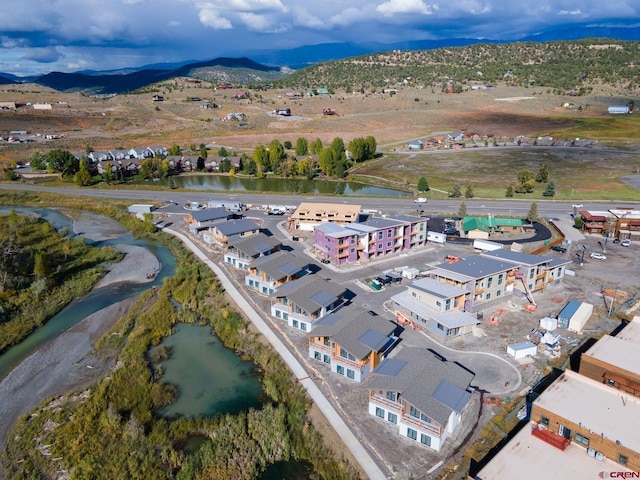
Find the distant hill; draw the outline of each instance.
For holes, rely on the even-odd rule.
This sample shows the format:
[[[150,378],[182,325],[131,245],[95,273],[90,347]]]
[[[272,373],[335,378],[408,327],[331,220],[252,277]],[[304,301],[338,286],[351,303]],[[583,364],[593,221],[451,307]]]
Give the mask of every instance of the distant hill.
[[[378,90],[407,83],[435,89],[456,88],[461,89],[463,85],[476,84],[492,85],[499,82],[530,86],[542,86],[562,92],[585,93],[595,85],[604,84],[634,92],[640,87],[640,72],[636,67],[640,62],[640,42],[593,38],[573,41],[493,43],[477,44],[460,47],[446,47],[429,50],[396,50],[369,54],[316,64],[283,77],[276,85],[288,88],[302,88],[319,87],[353,89],[364,88]]]
[[[215,82],[227,82],[237,84],[271,81],[281,78],[284,74],[279,67],[270,67],[256,62],[247,58],[220,58],[209,61],[192,63],[172,69],[146,69],[125,73],[116,74],[84,73],[68,73],[54,72],[28,80],[31,82],[40,84],[62,92],[81,92],[89,94],[111,94],[131,92],[168,79],[179,77],[192,77]],[[15,76],[12,83],[25,80]],[[7,84],[12,79],[7,75]],[[0,73],[0,83],[4,77]]]

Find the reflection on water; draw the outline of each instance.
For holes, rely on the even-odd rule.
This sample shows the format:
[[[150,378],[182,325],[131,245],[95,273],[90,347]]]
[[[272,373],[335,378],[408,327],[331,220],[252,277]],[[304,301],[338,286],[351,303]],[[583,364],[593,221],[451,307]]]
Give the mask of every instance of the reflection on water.
[[[178,324],[171,336],[164,339],[162,344],[170,347],[172,353],[169,359],[161,363],[164,372],[160,381],[178,386],[179,396],[176,401],[159,412],[162,416],[171,417],[179,415],[188,417],[201,416],[211,416],[236,413],[260,406],[260,397],[263,393],[258,372],[254,363],[242,361],[233,351],[226,348],[212,332],[211,327],[187,324]]]
[[[357,182],[340,182],[317,180],[278,178],[243,178],[219,175],[190,175],[172,177],[176,187],[198,190],[259,192],[271,192],[297,194],[351,195],[398,197],[412,197],[411,193],[392,189],[372,186]]]

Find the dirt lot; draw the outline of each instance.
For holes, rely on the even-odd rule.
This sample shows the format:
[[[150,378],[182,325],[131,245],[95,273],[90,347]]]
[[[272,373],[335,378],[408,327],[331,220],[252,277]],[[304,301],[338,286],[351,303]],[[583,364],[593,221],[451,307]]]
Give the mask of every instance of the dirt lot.
[[[33,143],[7,145],[2,159],[26,160],[33,151],[60,148],[82,153],[88,145],[97,150],[155,145],[215,143],[222,145],[253,150],[257,144],[267,144],[275,138],[294,143],[300,135],[312,140],[319,137],[326,144],[338,135],[347,142],[356,137],[374,135],[380,145],[401,142],[443,131],[463,130],[509,136],[545,133],[575,126],[575,120],[587,116],[601,116],[613,100],[602,93],[578,100],[590,108],[578,112],[561,107],[565,102],[575,102],[576,98],[550,95],[543,89],[512,87],[498,87],[488,90],[476,90],[456,95],[436,93],[429,89],[403,88],[396,94],[345,94],[287,99],[284,91],[272,90],[253,92],[251,100],[234,100],[232,91],[215,91],[204,83],[197,86],[179,82],[174,89],[156,91],[164,96],[164,102],[153,102],[153,92],[100,97],[61,93],[35,85],[3,86],[0,90],[0,101],[14,101],[25,105],[14,111],[0,111],[0,133],[7,135],[12,131],[26,130],[34,134]],[[196,97],[219,104],[221,109],[202,109],[198,101],[188,101],[187,97]],[[245,122],[221,121],[229,112],[242,112],[248,116]],[[274,117],[268,113],[277,108],[291,108],[292,117]],[[34,110],[25,103],[46,103],[52,104],[52,110]],[[37,134],[63,134],[63,139],[46,141]],[[322,110],[328,107],[335,109],[338,115],[324,117]]]

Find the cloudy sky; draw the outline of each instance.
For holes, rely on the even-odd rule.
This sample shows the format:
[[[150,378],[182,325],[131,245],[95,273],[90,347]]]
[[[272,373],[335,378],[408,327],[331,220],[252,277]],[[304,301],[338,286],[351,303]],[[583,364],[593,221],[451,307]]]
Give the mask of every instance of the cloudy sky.
[[[239,56],[257,49],[286,49],[300,46],[332,42],[391,42],[422,39],[471,38],[501,40],[516,40],[532,34],[573,26],[640,27],[640,2],[636,0],[555,0],[516,1],[512,0],[330,0],[2,0],[0,7],[0,72],[28,75],[57,71],[104,70],[164,62],[213,59],[220,56]]]

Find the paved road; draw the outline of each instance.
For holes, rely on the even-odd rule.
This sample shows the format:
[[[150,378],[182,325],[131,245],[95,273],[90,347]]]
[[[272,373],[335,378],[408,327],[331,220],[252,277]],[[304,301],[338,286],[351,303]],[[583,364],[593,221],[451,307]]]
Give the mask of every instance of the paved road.
[[[324,415],[363,469],[370,480],[385,480],[387,477],[377,465],[336,411],[309,376],[301,364],[270,328],[255,309],[245,300],[233,283],[225,274],[222,269],[211,260],[190,240],[178,232],[165,228],[164,231],[179,237],[189,249],[216,274],[225,289],[264,337],[269,341],[272,346],[280,355],[314,402]]]

